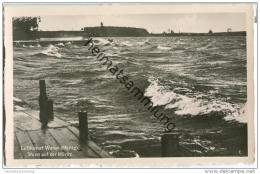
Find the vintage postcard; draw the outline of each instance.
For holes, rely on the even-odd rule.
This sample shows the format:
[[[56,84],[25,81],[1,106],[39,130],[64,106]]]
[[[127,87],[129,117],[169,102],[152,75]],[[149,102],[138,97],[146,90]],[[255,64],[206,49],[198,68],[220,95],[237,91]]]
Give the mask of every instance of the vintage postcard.
[[[171,167],[181,165],[250,164],[255,162],[254,85],[254,72],[253,35],[254,9],[253,4],[196,4],[189,3],[180,5],[172,3],[132,4],[117,3],[103,4],[10,4],[4,4],[4,70],[5,152],[6,166],[18,167],[22,166],[55,167],[59,166],[106,167]]]

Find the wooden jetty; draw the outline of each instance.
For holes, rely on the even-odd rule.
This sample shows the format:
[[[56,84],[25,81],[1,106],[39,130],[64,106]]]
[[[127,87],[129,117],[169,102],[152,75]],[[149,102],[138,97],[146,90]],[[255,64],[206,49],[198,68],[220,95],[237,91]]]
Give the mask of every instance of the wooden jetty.
[[[44,79],[39,81],[40,90],[39,101],[40,111],[29,109],[31,108],[23,108],[16,106],[14,112],[14,159],[55,159],[78,158],[111,158],[111,156],[92,141],[88,129],[88,123],[87,112],[83,111],[78,113],[79,121],[79,126],[78,128],[73,125],[54,116],[53,109],[53,101],[47,97],[46,86]],[[184,155],[189,156],[190,152],[189,152],[179,145],[179,135],[175,133],[164,133],[161,138],[161,157],[176,157]]]
[[[79,117],[79,129],[76,127],[56,117],[53,117],[53,104],[52,100],[48,99],[45,89],[45,81],[40,81],[40,98],[39,96],[40,111],[25,108],[15,109],[14,114],[14,159],[39,159],[84,158],[111,158],[111,156],[92,141],[90,136],[88,135],[87,118],[87,112],[82,112],[78,113]]]

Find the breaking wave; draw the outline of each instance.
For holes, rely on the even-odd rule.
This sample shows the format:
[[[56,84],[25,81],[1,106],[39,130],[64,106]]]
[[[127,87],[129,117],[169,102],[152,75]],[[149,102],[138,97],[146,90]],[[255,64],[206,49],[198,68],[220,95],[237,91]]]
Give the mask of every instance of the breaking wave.
[[[138,45],[150,45],[152,44],[148,41],[150,40],[146,40],[142,42],[137,42]]]
[[[55,45],[58,45],[56,46],[64,47],[64,43],[59,43]]]
[[[183,115],[195,116],[200,115],[209,115],[212,113],[221,112],[225,114],[224,119],[228,121],[231,120],[235,120],[239,122],[246,122],[245,115],[245,105],[236,105],[217,99],[206,99],[207,95],[203,94],[198,94],[191,96],[179,94],[159,84],[158,80],[153,80],[149,79],[150,84],[145,91],[145,96],[150,97],[155,106],[165,106],[165,109],[173,109],[175,114],[180,116]]]
[[[132,43],[128,41],[125,41],[121,43],[123,47],[124,46],[129,46],[130,47],[134,45]]]
[[[60,53],[58,52],[59,50],[59,48],[54,46],[55,45],[49,45],[47,49],[42,51],[41,54],[48,55],[46,56],[51,56],[55,57],[60,58],[62,57]]]
[[[103,38],[94,38],[93,41],[96,45],[106,45],[104,46],[109,45],[110,45],[112,41],[107,40]]]

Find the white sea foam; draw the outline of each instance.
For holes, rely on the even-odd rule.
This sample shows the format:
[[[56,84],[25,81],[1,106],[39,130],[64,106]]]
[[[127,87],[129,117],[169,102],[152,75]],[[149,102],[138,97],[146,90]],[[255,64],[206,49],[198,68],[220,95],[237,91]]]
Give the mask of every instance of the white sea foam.
[[[229,61],[221,61],[217,60],[219,61],[210,61],[212,62],[208,61],[206,62],[207,64],[214,65],[223,64],[227,64],[231,62]]]
[[[65,45],[69,45],[73,44],[69,41],[70,42],[66,42]]]
[[[163,50],[168,50],[172,48],[170,47],[160,46],[160,45],[156,48]]]
[[[78,84],[82,82],[82,79],[75,79],[73,80],[66,80],[66,84],[73,85]]]
[[[149,41],[150,40],[144,40],[146,41],[138,42],[136,43],[139,45],[151,45]]]
[[[245,123],[248,122],[246,115],[247,115],[246,112],[247,112],[246,107],[247,109],[247,104],[243,104],[245,105],[241,105],[236,108],[237,112],[233,112],[235,113],[229,115],[224,118],[224,119],[228,121],[231,120],[237,120],[237,121]]]
[[[27,46],[23,44],[22,47],[27,48],[27,47],[32,48],[40,48],[42,46],[38,43],[35,45],[31,45]],[[18,44],[19,44],[19,43],[18,42]]]
[[[129,47],[133,46],[132,42],[131,44],[130,41],[125,41],[121,43],[123,46],[129,46]]]
[[[64,47],[64,44],[62,43],[59,43],[55,45],[59,46]]]
[[[175,98],[176,98],[176,94],[174,92],[170,91],[166,91],[162,86],[158,85],[158,82],[156,81],[149,80],[151,84],[150,85],[145,91],[145,95],[151,97],[151,101],[155,104],[153,105],[165,105],[169,103]]]
[[[49,56],[53,56],[56,57],[61,58],[61,55],[58,51],[59,48],[52,45],[49,45],[47,49],[41,52],[41,53]]]
[[[95,44],[100,45],[106,45],[111,44],[111,42],[103,38],[94,38],[93,40]]]
[[[145,91],[145,96],[146,96],[150,97],[155,106],[159,105],[160,106],[165,106],[165,109],[172,109],[176,110],[174,111],[176,115],[190,115],[192,116],[208,114],[212,112],[217,112],[221,111],[225,113],[226,113],[226,115],[225,119],[228,120],[236,120],[240,122],[246,122],[245,115],[243,109],[241,111],[241,106],[236,105],[215,99],[210,101],[206,99],[202,99],[204,94],[197,95],[192,97],[184,95],[178,94],[158,84],[158,80],[153,80],[149,79],[150,84],[146,90]]]

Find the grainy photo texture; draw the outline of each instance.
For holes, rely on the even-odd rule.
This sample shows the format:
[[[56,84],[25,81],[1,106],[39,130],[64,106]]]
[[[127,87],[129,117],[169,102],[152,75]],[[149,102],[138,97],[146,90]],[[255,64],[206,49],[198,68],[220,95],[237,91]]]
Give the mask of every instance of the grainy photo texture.
[[[189,12],[185,11],[181,13],[140,13],[136,14],[124,13],[63,15],[47,14],[19,15],[11,17],[12,30],[13,80],[13,137],[13,148],[13,155],[13,159],[75,159],[98,158],[125,158],[204,157],[249,157],[248,122],[253,115],[248,114],[248,73],[247,41],[250,33],[247,27],[247,14],[243,12]]]

